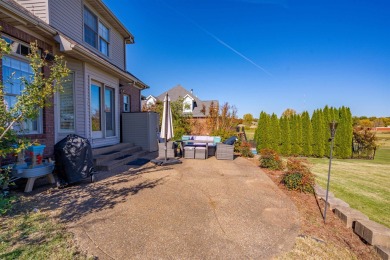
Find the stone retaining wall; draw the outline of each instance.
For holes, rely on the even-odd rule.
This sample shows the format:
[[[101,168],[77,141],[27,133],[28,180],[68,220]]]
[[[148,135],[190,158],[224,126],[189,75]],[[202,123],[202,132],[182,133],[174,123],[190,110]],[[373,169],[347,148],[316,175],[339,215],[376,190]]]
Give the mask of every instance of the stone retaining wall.
[[[370,220],[366,215],[355,209],[350,208],[349,204],[340,199],[334,197],[333,193],[329,192],[328,195],[328,206],[335,214],[341,220],[345,223],[347,227],[352,228],[355,233],[369,244],[374,246],[378,254],[382,259],[386,260],[390,260],[390,229],[382,225]],[[315,193],[318,199],[326,200],[326,190],[316,185],[315,188]]]

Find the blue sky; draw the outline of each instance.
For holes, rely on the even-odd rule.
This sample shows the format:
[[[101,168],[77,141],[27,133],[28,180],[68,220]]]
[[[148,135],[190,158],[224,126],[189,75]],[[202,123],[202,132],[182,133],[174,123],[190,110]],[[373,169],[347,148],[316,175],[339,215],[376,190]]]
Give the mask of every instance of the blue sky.
[[[353,114],[359,116],[390,116],[390,1],[368,0],[343,1],[323,0],[301,1],[276,0],[123,0],[111,1],[103,0],[135,37],[135,44],[127,46],[127,68],[152,88],[143,92],[143,95],[158,95],[179,84],[189,90],[193,89],[195,94],[202,100],[217,99],[222,103],[226,102],[237,107],[239,116],[249,112],[257,118],[261,110],[280,115],[286,108],[292,108],[299,112],[330,106],[349,106]]]

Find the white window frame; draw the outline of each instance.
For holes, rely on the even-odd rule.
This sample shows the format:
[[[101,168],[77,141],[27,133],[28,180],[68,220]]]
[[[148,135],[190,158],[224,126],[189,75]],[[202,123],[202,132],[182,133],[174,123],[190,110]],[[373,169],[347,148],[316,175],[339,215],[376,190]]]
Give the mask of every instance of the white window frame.
[[[110,56],[110,29],[99,17],[99,16],[94,13],[88,6],[84,5],[83,13],[83,41],[89,45],[90,46],[98,50],[99,52],[108,57]],[[95,25],[97,29],[96,31],[89,27],[85,22],[84,18],[85,14],[84,13],[87,11],[96,18],[96,25]],[[85,40],[86,35],[85,34],[85,26],[86,26],[93,31],[94,31],[95,35],[96,46],[94,46],[89,43]],[[108,32],[107,39],[100,33],[100,26],[103,26]],[[107,43],[107,53],[103,52],[101,48],[103,48],[102,47],[100,43],[101,40]]]
[[[26,58],[26,56],[21,54],[21,46],[25,47],[30,48],[29,44],[24,43],[19,40],[17,40],[14,38],[7,35],[5,35],[1,38],[6,38],[15,42],[17,47],[13,49],[11,45],[11,53],[7,55],[4,55],[2,59],[7,58],[7,57],[14,60],[18,60],[25,63],[30,64],[28,58]],[[24,129],[25,127],[28,123],[27,122],[22,125],[25,125],[21,127],[21,129],[20,133],[24,135],[42,134],[43,132],[43,123],[42,110],[40,109],[38,117],[35,119],[33,119],[37,121],[37,129],[35,130],[26,130]],[[4,76],[2,73],[2,82],[4,82]],[[19,96],[12,93],[13,94],[12,96]],[[11,95],[7,95],[7,93],[4,94],[7,96],[11,96]]]
[[[63,93],[59,92],[57,96],[57,101],[58,105],[57,114],[59,119],[57,123],[58,131],[60,133],[74,133],[76,130],[76,121],[77,123],[76,116],[76,106],[75,101],[76,103],[75,94],[75,72],[73,71],[72,70],[69,74],[68,78],[71,79],[72,83],[72,87],[73,109],[73,124],[74,128],[72,129],[65,129],[61,128],[61,94]]]
[[[124,94],[123,97],[123,112],[131,112],[131,100],[130,95]],[[126,104],[125,99],[127,96],[128,102],[127,104],[128,108],[127,110],[126,108]]]
[[[192,98],[188,95],[186,95],[183,101],[183,113],[192,113],[193,111],[193,100],[194,102],[193,98]],[[189,108],[186,108],[186,106],[189,106]]]

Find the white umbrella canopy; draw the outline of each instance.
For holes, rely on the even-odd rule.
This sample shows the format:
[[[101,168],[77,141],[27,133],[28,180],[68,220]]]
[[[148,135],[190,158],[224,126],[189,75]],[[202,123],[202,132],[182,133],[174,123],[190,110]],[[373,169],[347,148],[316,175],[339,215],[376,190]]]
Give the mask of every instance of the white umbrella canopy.
[[[161,128],[160,137],[165,139],[165,156],[164,161],[160,159],[155,159],[151,161],[154,163],[160,166],[176,164],[182,163],[181,161],[175,158],[170,158],[168,161],[167,154],[167,141],[172,138],[174,137],[173,125],[172,118],[172,113],[170,105],[170,99],[167,93],[164,99],[164,105],[162,119],[162,124]]]
[[[165,139],[165,163],[167,160],[167,141],[173,137],[174,137],[173,126],[172,117],[172,113],[170,105],[170,99],[167,93],[164,99],[164,103],[163,114],[161,130],[160,137]]]
[[[164,99],[164,101],[163,113],[161,130],[160,137],[165,139],[165,142],[173,137],[174,137],[173,126],[172,117],[172,113],[170,105],[170,99],[167,93]]]

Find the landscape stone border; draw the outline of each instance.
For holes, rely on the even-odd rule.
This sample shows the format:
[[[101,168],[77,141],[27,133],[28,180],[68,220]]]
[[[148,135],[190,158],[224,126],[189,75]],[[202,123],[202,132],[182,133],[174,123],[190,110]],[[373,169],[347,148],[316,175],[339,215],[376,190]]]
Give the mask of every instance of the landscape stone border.
[[[347,227],[352,228],[355,233],[356,234],[369,244],[374,246],[375,250],[382,259],[386,260],[390,260],[390,229],[382,225],[371,220],[365,215],[359,211],[355,209],[349,207],[349,204],[340,199],[336,198],[333,193],[329,192],[328,195],[328,205],[330,209],[334,212],[337,217],[345,223]],[[325,201],[326,199],[326,190],[317,185],[315,185],[314,189],[316,197]]]

